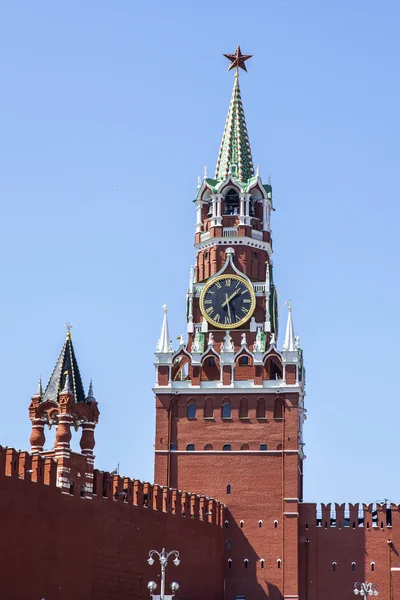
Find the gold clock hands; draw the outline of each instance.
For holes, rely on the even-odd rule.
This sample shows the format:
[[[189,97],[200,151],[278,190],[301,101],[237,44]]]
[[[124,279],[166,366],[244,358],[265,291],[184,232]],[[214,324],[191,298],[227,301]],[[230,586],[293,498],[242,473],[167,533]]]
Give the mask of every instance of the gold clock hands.
[[[225,293],[227,305],[229,318],[230,322],[232,320],[230,308],[228,295],[229,294]]]
[[[223,302],[221,306],[224,307],[228,304],[233,297],[238,294],[240,290],[236,290],[236,291],[232,293],[230,297],[227,297],[225,301]]]

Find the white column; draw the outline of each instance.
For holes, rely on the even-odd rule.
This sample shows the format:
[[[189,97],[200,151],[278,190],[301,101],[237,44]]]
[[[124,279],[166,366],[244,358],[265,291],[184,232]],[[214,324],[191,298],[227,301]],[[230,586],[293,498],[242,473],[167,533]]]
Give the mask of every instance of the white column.
[[[265,198],[263,201],[263,229],[264,231],[268,231],[268,216],[267,201]]]
[[[244,225],[246,221],[246,214],[245,197],[246,195],[241,193],[239,196],[240,200],[239,219],[239,223],[240,225]]]
[[[216,200],[217,210],[216,223],[217,225],[221,225],[222,223],[221,210],[222,198],[222,194],[216,194]]]
[[[250,213],[250,209],[249,211],[250,206],[250,202],[251,194],[246,194],[245,201],[245,224],[250,225],[251,220]]]
[[[201,232],[202,226],[201,216],[202,206],[201,202],[198,202],[197,205],[197,210],[196,217],[197,215],[196,228],[196,233]]]

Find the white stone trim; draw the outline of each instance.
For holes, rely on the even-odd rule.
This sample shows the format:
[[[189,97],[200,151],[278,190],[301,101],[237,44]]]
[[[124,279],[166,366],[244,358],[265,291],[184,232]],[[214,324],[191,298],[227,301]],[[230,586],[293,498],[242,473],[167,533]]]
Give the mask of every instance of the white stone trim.
[[[300,385],[288,385],[282,380],[265,380],[262,385],[258,386],[252,385],[250,381],[234,381],[229,385],[223,386],[220,381],[202,381],[199,386],[192,386],[192,381],[175,381],[171,382],[166,386],[156,386],[152,389],[155,394],[169,393],[173,390],[179,393],[202,394],[205,392],[209,394],[228,394],[236,392],[242,394],[257,394],[274,393],[278,392],[283,393],[301,393],[302,389]]]
[[[197,251],[201,251],[201,250],[215,246],[234,245],[245,245],[253,247],[258,248],[267,252],[270,258],[272,254],[272,250],[270,242],[266,242],[245,236],[241,237],[220,237],[216,237],[205,239],[197,244],[194,245]]]
[[[242,454],[273,455],[282,456],[282,450],[268,450],[264,451],[260,450],[232,450],[228,451],[220,450],[197,450],[193,451],[179,450],[155,450],[155,453],[163,454],[167,454],[171,453],[176,454],[221,454],[225,455],[228,454]],[[284,453],[294,455],[298,454],[298,450],[284,450]],[[290,514],[296,514],[294,513],[287,513]]]

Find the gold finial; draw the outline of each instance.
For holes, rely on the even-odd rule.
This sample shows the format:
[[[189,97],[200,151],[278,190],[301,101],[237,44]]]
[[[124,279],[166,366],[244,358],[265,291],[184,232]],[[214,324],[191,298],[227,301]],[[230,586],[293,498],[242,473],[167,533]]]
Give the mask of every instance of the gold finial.
[[[288,306],[288,311],[292,311],[291,302],[290,300],[284,303],[286,304],[283,305]]]
[[[167,313],[167,306],[165,303],[162,307],[162,308],[164,311],[164,313]]]
[[[67,330],[67,339],[70,339],[71,337],[71,330],[73,326],[72,325],[70,322],[65,322],[64,324]]]

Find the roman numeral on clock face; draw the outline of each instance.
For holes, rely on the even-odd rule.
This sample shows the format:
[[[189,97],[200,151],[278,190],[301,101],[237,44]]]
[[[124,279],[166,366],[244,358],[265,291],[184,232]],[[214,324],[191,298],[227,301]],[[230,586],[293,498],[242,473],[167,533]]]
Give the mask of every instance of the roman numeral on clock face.
[[[217,313],[214,318],[214,321],[217,323],[221,322],[220,321],[220,314]]]
[[[211,306],[212,307],[208,307],[206,310],[206,312],[209,316],[210,315],[214,312],[214,308]]]

